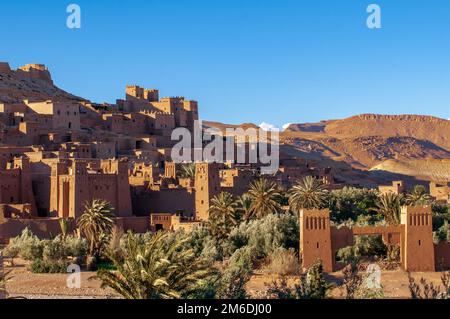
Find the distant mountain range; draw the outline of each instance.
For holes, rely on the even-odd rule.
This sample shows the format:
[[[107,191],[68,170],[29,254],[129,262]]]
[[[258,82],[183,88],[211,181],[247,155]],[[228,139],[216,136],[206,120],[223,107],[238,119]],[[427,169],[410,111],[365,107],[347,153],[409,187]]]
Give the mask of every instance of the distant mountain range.
[[[281,158],[298,157],[312,160],[335,168],[336,174],[347,183],[370,185],[386,182],[396,178],[427,180],[450,180],[450,121],[432,116],[418,115],[389,115],[363,114],[340,120],[328,120],[314,123],[291,124],[280,134],[281,150]],[[224,123],[219,127],[226,127]],[[245,127],[252,126],[247,123]]]

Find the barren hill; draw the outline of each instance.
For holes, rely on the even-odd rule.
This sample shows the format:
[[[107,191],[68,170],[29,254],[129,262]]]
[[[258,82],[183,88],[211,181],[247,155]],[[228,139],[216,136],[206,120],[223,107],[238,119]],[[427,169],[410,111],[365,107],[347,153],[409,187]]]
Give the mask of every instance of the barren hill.
[[[450,158],[450,121],[430,116],[410,115],[385,115],[365,114],[341,120],[324,121],[319,123],[291,124],[282,135],[282,141],[287,144],[308,149],[317,150],[317,142],[321,145],[324,150],[323,155],[346,162],[358,168],[368,169],[390,159],[404,160],[419,159],[437,159]]]
[[[429,164],[445,159],[450,159],[450,121],[431,116],[411,115],[386,115],[364,114],[340,120],[329,120],[316,123],[291,124],[285,131],[280,134],[281,150],[281,158],[298,157],[312,159],[325,165],[334,167],[340,177],[354,181],[360,178],[370,180],[374,172],[375,179],[387,174],[401,174],[429,179],[433,176],[445,177],[450,175],[443,164]],[[228,125],[210,121],[209,126],[217,126],[222,129]],[[251,124],[241,124],[243,128]],[[371,170],[374,166],[379,169]]]
[[[450,181],[450,159],[440,160],[429,159],[427,160],[406,160],[402,161],[394,160],[388,160],[378,165],[371,169],[371,171],[384,171],[410,176],[412,176],[427,180],[442,181]]]
[[[21,67],[16,70],[11,70],[7,63],[0,62],[0,103],[2,102],[13,103],[20,102],[24,99],[33,100],[45,100],[49,99],[64,100],[84,100],[60,89],[54,85],[49,72],[44,65],[36,64],[31,64]]]

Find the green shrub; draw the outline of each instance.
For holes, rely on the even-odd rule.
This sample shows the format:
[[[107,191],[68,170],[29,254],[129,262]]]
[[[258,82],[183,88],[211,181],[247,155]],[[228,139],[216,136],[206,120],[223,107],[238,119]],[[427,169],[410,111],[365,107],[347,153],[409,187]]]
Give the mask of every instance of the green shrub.
[[[70,236],[68,236],[64,242],[65,248],[68,256],[70,256],[76,258],[82,258],[86,257],[88,249],[87,239]]]
[[[55,239],[51,240],[43,240],[41,243],[43,244],[43,248],[42,259],[48,261],[54,261],[62,259],[66,259],[68,256],[67,250],[64,244],[60,238],[61,237],[56,237]]]
[[[355,221],[363,215],[369,223],[373,223],[382,219],[382,216],[373,212],[373,210],[376,206],[378,195],[376,191],[372,190],[349,187],[345,187],[342,189],[332,191],[329,206],[331,213],[331,220],[335,222],[340,223],[349,219]]]
[[[4,258],[5,257],[7,257],[11,259],[11,266],[14,266],[14,259],[19,256],[20,252],[20,248],[18,246],[14,245],[8,245],[3,251]]]
[[[87,250],[87,241],[73,236],[66,236],[65,238],[58,236],[51,240],[41,240],[36,236],[27,228],[20,235],[12,239],[6,249],[8,251],[15,254],[18,253],[24,259],[32,262],[29,267],[32,272],[41,273],[54,273],[65,272],[70,261],[70,257],[74,257],[76,264],[81,264],[82,259],[86,256]]]
[[[221,299],[247,299],[247,293],[245,287],[251,276],[249,270],[244,266],[232,265],[225,270],[221,275],[218,290],[217,288],[216,298]]]
[[[38,237],[33,234],[28,228],[25,228],[20,235],[12,239],[11,240],[9,245],[10,249],[18,249],[21,257],[26,260],[30,261],[34,260],[38,258],[42,258],[43,246],[41,242]]]
[[[450,229],[449,222],[447,221],[445,221],[443,225],[433,233],[433,238],[434,242],[438,243],[441,242],[450,241]]]
[[[34,273],[66,273],[67,271],[67,267],[69,266],[69,262],[65,260],[53,260],[35,259],[31,264],[29,267],[29,270]]]
[[[386,258],[388,254],[388,248],[383,242],[381,236],[368,236],[364,235],[362,236],[357,236],[354,245],[350,247],[346,247],[338,250],[337,255],[338,261],[344,264],[348,264],[356,259],[360,259],[364,257],[377,257],[381,259]]]
[[[299,245],[299,229],[298,218],[292,214],[272,214],[259,219],[252,220],[241,224],[236,228],[231,231],[229,238],[232,251],[236,250],[245,246],[250,246],[257,258],[262,258],[266,257],[281,247],[298,249]]]

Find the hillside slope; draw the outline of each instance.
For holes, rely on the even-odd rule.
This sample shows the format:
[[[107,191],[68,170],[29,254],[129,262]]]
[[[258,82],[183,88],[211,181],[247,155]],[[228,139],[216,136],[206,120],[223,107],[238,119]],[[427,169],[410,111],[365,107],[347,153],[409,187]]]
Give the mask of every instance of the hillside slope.
[[[357,168],[368,169],[390,159],[405,161],[413,159],[441,159],[450,158],[450,121],[430,116],[410,115],[383,115],[365,114],[341,120],[324,121],[319,123],[291,124],[281,135],[281,140],[285,143],[294,147],[302,147],[302,149],[322,152],[324,156],[330,157],[339,161],[344,161]],[[323,150],[317,148],[317,142],[321,145]]]
[[[450,181],[450,159],[440,160],[429,159],[427,160],[406,160],[402,161],[394,160],[389,160],[382,163],[372,168],[371,171],[384,171],[404,175],[417,177],[421,179],[429,180],[442,181]]]
[[[20,102],[24,99],[33,100],[40,100],[40,101],[49,99],[62,100],[84,100],[81,98],[73,95],[55,86],[47,69],[44,65],[34,64],[30,64],[17,69],[18,70],[11,70],[8,64],[0,62],[0,102],[13,103]]]

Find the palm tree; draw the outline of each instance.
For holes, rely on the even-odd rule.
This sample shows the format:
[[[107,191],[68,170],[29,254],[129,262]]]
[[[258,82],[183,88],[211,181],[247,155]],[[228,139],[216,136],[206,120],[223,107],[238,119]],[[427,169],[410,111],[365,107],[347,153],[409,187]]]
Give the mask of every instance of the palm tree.
[[[239,213],[239,217],[242,218],[244,216],[248,216],[250,213],[251,209],[252,201],[249,195],[248,194],[244,194],[238,198],[237,201],[237,212]]]
[[[406,204],[408,205],[417,206],[421,206],[430,204],[432,199],[430,195],[426,193],[426,190],[424,186],[420,185],[416,185],[411,193],[406,195]]]
[[[298,212],[302,209],[319,209],[324,207],[326,203],[328,196],[329,192],[324,186],[323,182],[311,176],[307,176],[293,186],[293,187],[290,191],[289,202],[290,206],[293,211]]]
[[[188,239],[185,235],[174,240],[168,240],[169,233],[156,233],[146,244],[141,243],[135,235],[128,233],[124,250],[126,256],[123,261],[117,260],[114,256],[110,257],[115,265],[116,271],[104,269],[98,271],[97,276],[102,282],[102,287],[109,287],[127,299],[162,299],[185,298],[195,291],[202,284],[216,272],[205,259],[196,257],[192,249],[187,249],[185,244]]]
[[[383,216],[387,223],[394,226],[400,224],[401,202],[401,196],[391,192],[381,195],[377,201],[375,211]]]
[[[82,234],[86,235],[89,245],[89,255],[97,258],[99,257],[103,246],[106,240],[111,234],[114,224],[114,209],[108,201],[94,199],[91,204],[86,203],[84,212],[78,220],[78,226]]]
[[[196,170],[195,163],[188,163],[180,166],[179,172],[179,176],[182,178],[186,178],[193,179],[195,178],[195,174]]]
[[[251,201],[251,204],[249,212],[246,217],[247,220],[253,217],[261,218],[262,217],[270,214],[277,213],[281,208],[279,201],[281,194],[277,184],[264,178],[251,182],[249,190],[247,194]]]
[[[225,192],[221,192],[221,193],[212,198],[209,210],[211,220],[222,224],[228,231],[232,226],[236,226],[238,222],[236,216],[237,203],[232,194]]]

